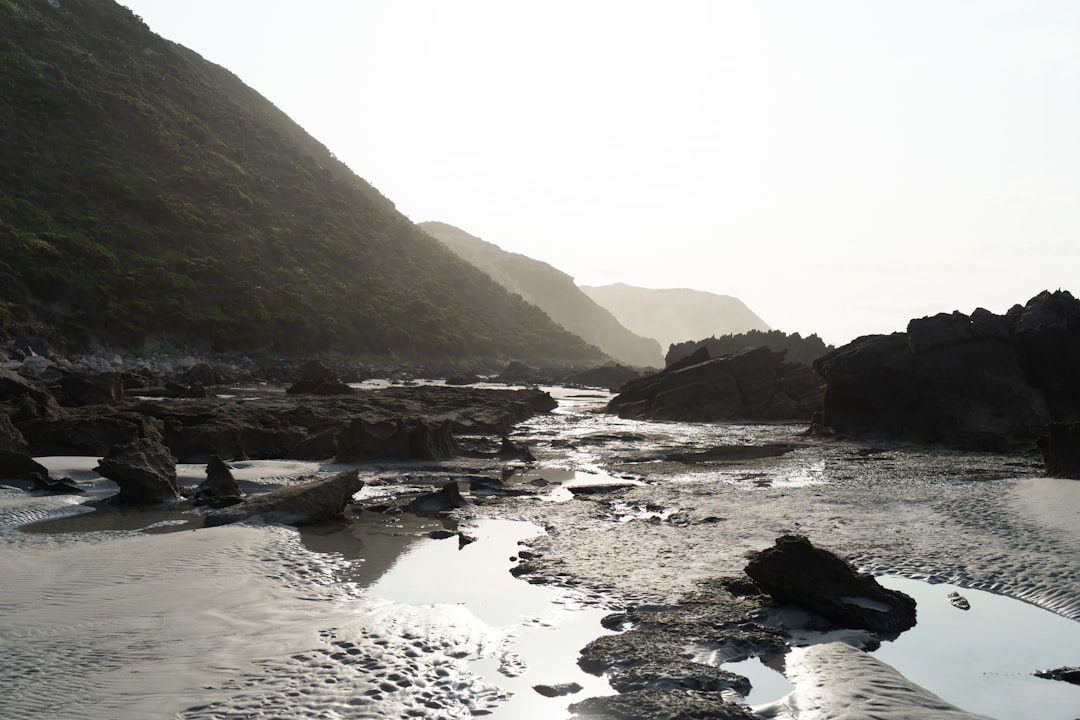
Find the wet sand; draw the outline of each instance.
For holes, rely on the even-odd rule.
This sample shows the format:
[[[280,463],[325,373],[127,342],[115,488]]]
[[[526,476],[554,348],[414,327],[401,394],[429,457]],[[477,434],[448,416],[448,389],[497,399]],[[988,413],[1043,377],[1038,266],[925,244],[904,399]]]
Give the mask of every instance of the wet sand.
[[[538,705],[531,684],[556,684],[576,678],[572,651],[539,675],[545,644],[528,660],[531,628],[570,626],[585,615],[636,604],[673,603],[703,578],[741,573],[746,553],[769,546],[779,534],[797,532],[878,574],[943,581],[1020,598],[1074,620],[1080,619],[1080,482],[1045,479],[1031,458],[866,447],[807,440],[795,426],[688,426],[630,423],[581,411],[600,401],[566,395],[560,412],[524,423],[513,438],[531,445],[540,463],[509,480],[547,499],[478,497],[448,519],[369,516],[351,526],[301,533],[291,528],[251,525],[193,530],[176,513],[87,513],[76,496],[48,497],[0,487],[0,653],[7,716],[15,718],[351,718],[400,717],[465,718],[489,711],[492,717],[566,717],[573,695]],[[546,593],[524,616],[485,616],[476,599],[454,596],[455,578],[414,569],[417,596],[378,583],[394,574],[411,553],[457,546],[456,537],[434,541],[431,532],[467,530],[485,518],[529,522],[544,533],[508,540],[481,533],[473,551],[452,549],[451,555],[487,567],[503,581]],[[663,459],[666,453],[699,451],[716,445],[795,443],[793,452],[754,460],[687,464]],[[329,465],[251,463],[238,469],[249,488],[278,486],[299,475],[333,470]],[[434,482],[465,472],[499,475],[500,467],[458,465],[369,470],[372,479]],[[87,484],[98,498],[116,489],[90,472],[95,459],[58,459],[49,468]],[[526,550],[538,588],[508,576],[519,550]],[[560,485],[572,477],[576,483],[634,481],[591,493],[572,493]],[[512,590],[463,572],[460,579],[470,586],[492,584],[496,604]],[[903,717],[908,704],[903,693],[888,699],[890,716]],[[802,664],[811,675],[826,664],[811,652]],[[189,483],[199,479],[201,466],[180,468]],[[500,548],[495,556],[474,550]]]

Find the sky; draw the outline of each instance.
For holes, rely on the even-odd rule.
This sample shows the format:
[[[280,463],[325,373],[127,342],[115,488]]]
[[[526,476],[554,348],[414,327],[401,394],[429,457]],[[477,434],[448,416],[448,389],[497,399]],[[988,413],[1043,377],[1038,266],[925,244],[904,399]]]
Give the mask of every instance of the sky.
[[[586,286],[620,282],[652,288],[691,288],[739,298],[773,328],[844,344],[860,335],[903,331],[910,318],[981,307],[1000,314],[1046,289],[1080,293],[1080,3],[1070,0],[662,0],[305,0],[120,0],[158,33],[224,66],[283,110],[414,221],[443,221],[510,251],[547,262]]]

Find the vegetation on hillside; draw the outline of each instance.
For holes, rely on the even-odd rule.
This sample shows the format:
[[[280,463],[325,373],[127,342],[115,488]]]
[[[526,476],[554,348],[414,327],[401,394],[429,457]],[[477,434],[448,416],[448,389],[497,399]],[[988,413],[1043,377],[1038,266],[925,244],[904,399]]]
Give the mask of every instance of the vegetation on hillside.
[[[825,344],[815,333],[803,338],[799,333],[787,334],[777,330],[764,331],[753,330],[745,333],[727,335],[671,345],[665,360],[669,366],[693,353],[704,346],[713,358],[754,347],[764,346],[774,351],[784,351],[786,360],[810,365],[833,347]]]
[[[133,13],[109,0],[62,0],[57,7],[44,0],[0,0],[0,334],[43,323],[73,345],[96,341],[132,349],[153,340],[216,351],[340,352],[408,357],[511,357],[567,363],[599,363],[604,354],[553,324],[541,311],[512,295],[425,234],[280,111],[229,72],[152,33]]]

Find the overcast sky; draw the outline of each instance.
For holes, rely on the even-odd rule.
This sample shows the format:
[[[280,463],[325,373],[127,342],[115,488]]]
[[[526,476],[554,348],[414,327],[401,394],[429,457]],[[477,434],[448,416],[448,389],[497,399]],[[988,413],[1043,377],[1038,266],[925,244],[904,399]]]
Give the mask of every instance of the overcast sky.
[[[285,111],[414,221],[442,220],[503,248],[550,263],[586,285],[622,282],[649,287],[686,287],[739,297],[773,327],[844,344],[860,334],[902,331],[911,317],[981,307],[1000,313],[1045,289],[1080,289],[1080,1],[915,0],[576,1],[451,0],[123,0],[151,29],[226,67]]]

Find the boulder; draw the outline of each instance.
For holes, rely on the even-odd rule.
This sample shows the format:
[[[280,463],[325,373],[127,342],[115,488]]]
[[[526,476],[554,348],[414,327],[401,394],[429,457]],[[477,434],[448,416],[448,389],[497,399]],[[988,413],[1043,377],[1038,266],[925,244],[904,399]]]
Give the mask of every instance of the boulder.
[[[218,455],[211,455],[205,469],[206,479],[196,487],[192,497],[196,506],[208,505],[217,508],[231,506],[241,501],[243,495],[228,465]]]
[[[1046,428],[1046,434],[1039,438],[1038,445],[1044,459],[1047,475],[1051,477],[1060,477],[1080,479],[1080,421],[1070,423],[1050,423]]]
[[[152,440],[143,439],[123,445],[117,445],[110,449],[95,468],[99,474],[117,483],[121,491],[113,498],[113,502],[121,504],[156,504],[175,501],[181,499],[176,484],[176,460],[166,446]]]
[[[83,493],[84,489],[80,487],[72,478],[66,477],[55,479],[43,474],[35,472],[31,474],[31,479],[33,484],[31,489],[35,491],[41,491],[56,494],[76,494]]]
[[[332,520],[342,517],[352,498],[363,486],[356,468],[327,477],[283,488],[249,498],[231,507],[210,511],[205,518],[205,526],[210,527],[234,523],[257,517],[268,523],[299,526],[310,525]]]
[[[777,539],[774,546],[754,554],[744,570],[758,587],[779,602],[795,605],[815,613],[840,627],[865,629],[873,632],[896,634],[913,627],[916,622],[916,603],[910,596],[895,590],[884,588],[870,575],[858,572],[845,561],[828,551],[814,547],[805,536],[786,535]]]
[[[442,486],[440,490],[422,495],[414,499],[408,506],[408,511],[415,513],[439,513],[466,506],[468,502],[462,497],[457,482],[448,482]]]
[[[784,361],[784,354],[762,346],[716,358],[709,357],[707,349],[703,348],[660,372],[626,383],[619,394],[608,403],[607,412],[631,419],[706,422],[742,420],[765,421],[809,421],[821,403],[821,390],[818,379],[809,366]]]
[[[338,462],[352,462],[376,459],[411,459],[438,460],[457,456],[459,452],[449,421],[432,421],[422,418],[413,418],[370,422],[362,418],[357,418],[336,437],[336,457]]]
[[[7,479],[33,480],[35,474],[48,477],[50,471],[27,454],[4,450],[0,450],[0,478]]]
[[[124,396],[124,386],[121,376],[116,373],[105,373],[86,376],[73,373],[65,373],[53,388],[53,393],[61,404],[69,406],[79,406],[108,404],[115,405],[122,403]]]
[[[61,408],[51,393],[41,386],[6,368],[0,367],[0,406],[4,407],[11,420],[17,426],[23,421],[36,418],[50,417],[61,413]]]

